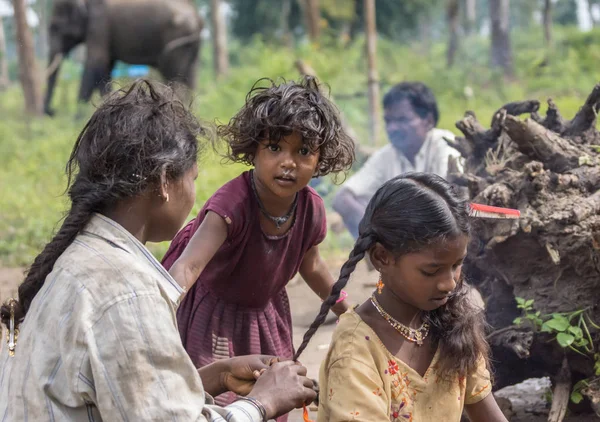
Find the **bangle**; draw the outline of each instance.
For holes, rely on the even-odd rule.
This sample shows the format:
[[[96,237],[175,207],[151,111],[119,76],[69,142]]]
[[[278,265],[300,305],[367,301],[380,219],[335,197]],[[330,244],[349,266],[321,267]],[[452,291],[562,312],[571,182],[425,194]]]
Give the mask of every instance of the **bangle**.
[[[337,304],[345,300],[348,296],[347,292],[343,290],[341,290],[339,298],[336,300],[335,304]],[[324,300],[321,301],[324,302]]]
[[[343,290],[341,290],[340,295],[337,301],[336,300],[336,304],[341,302],[345,300],[348,296],[347,292]]]
[[[253,405],[259,412],[263,421],[264,422],[268,422],[267,413],[266,415],[266,410],[262,404],[256,399],[252,397],[246,396],[240,396],[239,399],[242,400],[247,401]]]

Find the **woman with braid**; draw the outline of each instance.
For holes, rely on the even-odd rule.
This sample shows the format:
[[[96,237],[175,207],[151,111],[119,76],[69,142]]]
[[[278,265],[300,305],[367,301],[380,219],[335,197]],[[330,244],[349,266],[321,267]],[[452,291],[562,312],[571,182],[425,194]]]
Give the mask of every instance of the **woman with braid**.
[[[9,331],[8,341],[0,357],[0,418],[4,421],[214,421],[261,422],[280,415],[313,399],[312,381],[305,377],[306,368],[292,362],[277,362],[272,356],[247,356],[221,361],[197,371],[184,349],[176,327],[175,310],[183,291],[145,247],[144,243],[171,240],[188,215],[195,200],[194,180],[197,176],[198,137],[203,132],[197,121],[175,97],[171,89],[161,88],[145,81],[137,81],[129,89],[116,92],[99,107],[78,137],[67,165],[71,206],[60,229],[35,260],[18,291],[18,300],[12,299],[1,308],[1,316]],[[217,395],[228,390],[248,396],[224,408],[214,405],[208,394]]]
[[[432,174],[408,173],[385,182],[370,201],[359,227],[359,237],[332,290],[332,295],[323,303],[320,313],[306,334],[295,358],[300,355],[328,312],[360,260],[368,253],[381,278],[370,300],[341,316],[320,374],[319,422],[366,421],[459,422],[464,408],[473,422],[507,422],[491,393],[492,387],[488,365],[489,348],[484,335],[484,316],[480,307],[471,303],[461,271],[469,240],[468,205],[443,178]]]

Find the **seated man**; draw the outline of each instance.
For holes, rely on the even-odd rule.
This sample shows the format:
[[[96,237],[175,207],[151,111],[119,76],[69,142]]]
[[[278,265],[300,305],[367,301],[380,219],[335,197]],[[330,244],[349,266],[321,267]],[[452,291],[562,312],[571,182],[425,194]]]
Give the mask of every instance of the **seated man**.
[[[431,172],[446,178],[447,174],[449,156],[460,157],[460,153],[448,145],[444,138],[454,139],[454,135],[448,131],[436,128],[439,116],[436,100],[430,89],[420,82],[403,82],[392,87],[384,97],[383,101],[386,130],[390,143],[377,151],[367,160],[363,167],[345,182],[336,195],[333,201],[333,207],[342,217],[346,226],[355,239],[358,237],[358,226],[367,205],[375,191],[388,180],[402,173],[412,171]]]

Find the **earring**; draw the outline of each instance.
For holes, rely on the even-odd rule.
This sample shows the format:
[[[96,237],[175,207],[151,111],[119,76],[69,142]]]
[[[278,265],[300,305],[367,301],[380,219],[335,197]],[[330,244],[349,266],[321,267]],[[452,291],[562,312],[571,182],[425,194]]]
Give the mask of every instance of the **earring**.
[[[165,199],[168,204],[169,200],[169,195],[167,192],[166,197]]]
[[[382,292],[382,290],[385,285],[382,280],[382,276],[380,272],[379,279],[376,285],[378,292],[379,296]]]

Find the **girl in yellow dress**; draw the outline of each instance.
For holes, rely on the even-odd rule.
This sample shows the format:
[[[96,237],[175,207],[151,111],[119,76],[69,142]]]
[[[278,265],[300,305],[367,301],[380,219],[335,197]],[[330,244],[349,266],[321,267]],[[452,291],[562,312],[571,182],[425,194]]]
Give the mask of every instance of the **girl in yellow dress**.
[[[319,314],[307,332],[296,356],[300,355],[338,297],[358,262],[368,253],[380,276],[377,288],[370,299],[341,316],[327,356],[321,367],[318,422],[363,421],[444,422],[459,422],[464,408],[472,422],[507,422],[491,394],[492,384],[488,367],[489,347],[485,339],[483,309],[470,301],[469,288],[461,276],[461,267],[466,256],[470,228],[467,202],[459,197],[451,185],[438,175],[421,173],[408,173],[386,182],[371,199],[359,227],[359,237],[332,290],[332,294],[323,304]]]

